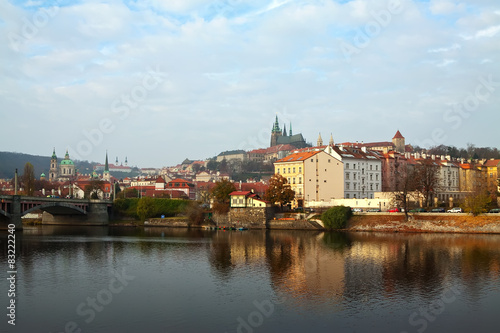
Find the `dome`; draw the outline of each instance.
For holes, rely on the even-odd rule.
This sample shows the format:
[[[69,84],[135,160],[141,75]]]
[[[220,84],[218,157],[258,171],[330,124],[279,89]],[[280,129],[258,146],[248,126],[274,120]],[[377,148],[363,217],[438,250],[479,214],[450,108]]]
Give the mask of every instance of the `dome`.
[[[42,173],[40,177],[46,177],[45,173]]]
[[[63,165],[74,165],[74,162],[72,160],[68,159],[69,160],[63,159],[65,160],[62,160],[60,164]]]

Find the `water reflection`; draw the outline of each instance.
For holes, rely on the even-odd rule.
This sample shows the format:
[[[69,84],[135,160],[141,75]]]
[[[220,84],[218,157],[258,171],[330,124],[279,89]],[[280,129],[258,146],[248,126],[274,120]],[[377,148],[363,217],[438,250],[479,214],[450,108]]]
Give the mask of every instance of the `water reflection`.
[[[375,325],[387,325],[384,329],[408,330],[408,317],[415,309],[439,299],[450,288],[455,287],[461,289],[460,301],[453,304],[454,311],[468,313],[470,303],[480,307],[500,306],[498,297],[492,302],[490,295],[500,295],[500,235],[406,234],[360,233],[326,233],[310,231],[213,231],[163,228],[63,227],[43,227],[28,228],[17,236],[18,263],[24,279],[21,283],[27,302],[44,288],[46,281],[50,280],[50,286],[64,286],[69,290],[76,284],[85,284],[82,277],[89,277],[89,271],[95,270],[101,274],[101,280],[109,279],[104,270],[111,266],[117,269],[127,263],[139,282],[132,293],[144,304],[151,304],[145,310],[151,312],[149,319],[160,320],[164,311],[170,311],[178,321],[173,331],[196,331],[196,323],[191,324],[175,305],[184,302],[190,290],[197,290],[189,299],[196,299],[202,309],[199,315],[204,318],[202,331],[218,330],[224,313],[226,317],[237,318],[249,312],[252,301],[277,298],[287,300],[276,308],[286,314],[274,317],[262,330],[300,327],[296,314],[305,313],[311,327],[319,323],[330,332],[334,321],[341,332],[355,324],[358,331],[367,331]],[[428,331],[438,331],[458,318],[447,318]],[[1,234],[3,265],[7,256],[6,234]],[[496,318],[487,313],[481,319],[484,326],[494,322]],[[223,321],[226,332],[235,329],[234,321]],[[184,290],[182,301],[174,298],[173,290]],[[82,292],[79,297],[69,303],[73,307],[86,295]],[[168,289],[169,304],[164,297]],[[111,322],[102,329],[116,324]]]

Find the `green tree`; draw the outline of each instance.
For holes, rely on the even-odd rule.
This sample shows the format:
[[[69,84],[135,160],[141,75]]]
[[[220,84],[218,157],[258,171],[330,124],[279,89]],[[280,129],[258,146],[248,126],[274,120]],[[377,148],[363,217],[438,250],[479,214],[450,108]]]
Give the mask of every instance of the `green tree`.
[[[201,207],[199,202],[192,201],[191,200],[186,208],[186,215],[188,218],[188,225],[190,226],[194,225],[199,226],[203,224],[204,220],[204,209]]]
[[[271,178],[269,182],[269,186],[265,193],[264,198],[274,204],[279,204],[281,209],[285,205],[292,202],[295,198],[295,193],[287,182],[286,178],[279,174],[274,174]]]
[[[137,205],[137,215],[139,216],[140,220],[140,221],[144,221],[148,218],[152,217],[154,213],[155,209],[154,199],[150,197],[144,197],[139,200],[139,201]]]
[[[348,221],[352,215],[351,207],[339,206],[334,206],[326,211],[321,215],[321,219],[323,222],[326,228],[331,230],[338,229],[344,229],[346,226]]]
[[[27,162],[24,167],[24,171],[23,173],[22,180],[24,188],[25,193],[29,196],[33,196],[35,189],[35,181],[34,166],[29,162]]]
[[[227,213],[229,210],[230,202],[230,198],[229,194],[236,190],[233,183],[226,179],[216,182],[216,184],[211,191],[211,195],[214,201],[213,210],[219,213]]]

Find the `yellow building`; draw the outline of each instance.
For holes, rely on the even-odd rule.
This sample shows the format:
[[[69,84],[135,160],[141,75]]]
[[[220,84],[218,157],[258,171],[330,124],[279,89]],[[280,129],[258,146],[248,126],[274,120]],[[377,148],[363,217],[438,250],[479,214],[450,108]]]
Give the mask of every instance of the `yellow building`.
[[[329,201],[333,199],[343,198],[344,194],[344,181],[343,162],[328,154],[322,150],[303,152],[293,154],[274,162],[275,174],[279,174],[286,178],[292,189],[295,193],[295,200],[291,207],[308,207],[310,201]]]
[[[487,161],[482,165],[486,168],[487,176],[486,174],[487,180],[487,188],[492,191],[497,190],[495,191],[500,191],[498,181],[499,176],[498,173],[498,169],[500,165],[500,159],[492,159]]]

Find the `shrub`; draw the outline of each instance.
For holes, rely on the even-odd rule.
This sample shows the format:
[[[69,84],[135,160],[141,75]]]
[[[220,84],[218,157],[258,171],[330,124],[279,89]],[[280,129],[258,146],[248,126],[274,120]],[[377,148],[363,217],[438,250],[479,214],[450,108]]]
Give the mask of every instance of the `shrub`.
[[[342,229],[346,227],[348,221],[352,215],[351,207],[340,206],[336,206],[329,209],[322,214],[321,218],[326,228],[331,230],[334,229]]]

